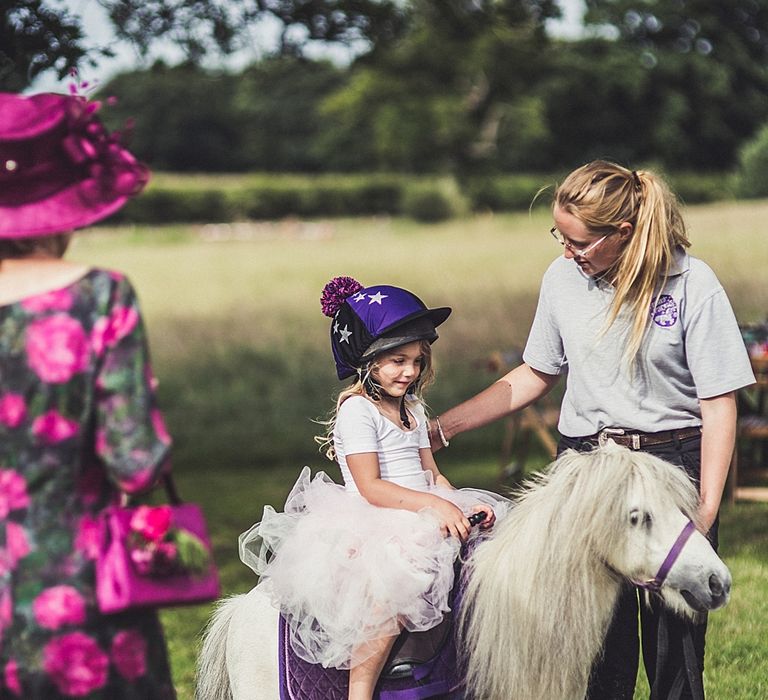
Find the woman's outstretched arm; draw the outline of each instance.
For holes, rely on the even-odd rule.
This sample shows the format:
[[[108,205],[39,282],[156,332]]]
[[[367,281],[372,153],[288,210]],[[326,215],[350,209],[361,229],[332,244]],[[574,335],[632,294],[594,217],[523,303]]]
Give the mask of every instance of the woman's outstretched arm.
[[[488,424],[515,411],[522,409],[548,393],[558,381],[559,375],[546,374],[535,369],[524,363],[517,367],[475,396],[439,415],[440,428],[446,441],[459,434]],[[429,427],[430,439],[433,449],[438,449],[444,445],[437,427],[437,419],[431,419]]]

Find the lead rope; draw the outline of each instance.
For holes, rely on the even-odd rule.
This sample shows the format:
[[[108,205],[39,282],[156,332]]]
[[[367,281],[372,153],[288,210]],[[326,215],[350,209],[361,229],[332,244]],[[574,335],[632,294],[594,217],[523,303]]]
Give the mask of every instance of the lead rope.
[[[685,686],[686,676],[691,700],[705,700],[699,665],[692,634],[693,623],[686,623],[682,640],[683,644],[684,670],[679,668],[668,694],[664,698],[661,694],[661,684],[665,668],[669,655],[669,635],[667,619],[668,612],[661,610],[657,633],[657,653],[655,678],[653,682],[650,700],[680,700]]]
[[[685,665],[692,697],[695,700],[704,700],[704,692],[701,673],[692,634],[693,627],[693,623],[687,623],[683,640]]]
[[[675,697],[671,696],[667,699],[661,697],[661,684],[665,666],[669,656],[669,639],[666,612],[663,610],[659,610],[659,620],[657,628],[656,653],[655,676],[653,680],[650,700],[677,700],[679,697],[679,692]]]

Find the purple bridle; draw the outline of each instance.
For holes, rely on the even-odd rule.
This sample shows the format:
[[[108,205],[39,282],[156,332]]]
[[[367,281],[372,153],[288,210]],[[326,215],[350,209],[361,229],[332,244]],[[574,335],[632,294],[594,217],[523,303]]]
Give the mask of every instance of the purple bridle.
[[[637,587],[650,592],[658,593],[667,577],[672,567],[678,558],[688,540],[696,529],[695,524],[689,520],[677,538],[659,569],[654,578],[643,582],[630,579],[631,583]]]

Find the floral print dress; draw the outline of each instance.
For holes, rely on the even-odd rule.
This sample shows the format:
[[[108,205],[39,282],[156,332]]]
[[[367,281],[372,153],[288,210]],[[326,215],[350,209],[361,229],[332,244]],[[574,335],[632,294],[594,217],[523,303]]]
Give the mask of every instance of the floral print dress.
[[[71,285],[0,306],[0,697],[30,700],[77,698],[112,700],[157,700],[175,697],[161,628],[154,611],[101,615],[94,599],[94,560],[98,545],[98,512],[116,497],[117,489],[135,494],[152,486],[166,463],[170,442],[156,404],[144,330],[135,294],[125,276],[94,268]]]

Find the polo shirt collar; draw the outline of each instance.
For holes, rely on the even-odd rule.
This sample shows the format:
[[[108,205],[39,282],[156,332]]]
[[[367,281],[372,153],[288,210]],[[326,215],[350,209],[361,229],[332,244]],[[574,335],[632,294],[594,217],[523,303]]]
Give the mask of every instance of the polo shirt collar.
[[[673,258],[669,270],[668,277],[673,277],[686,273],[690,268],[690,258],[687,252],[684,248],[678,246],[673,253]]]

